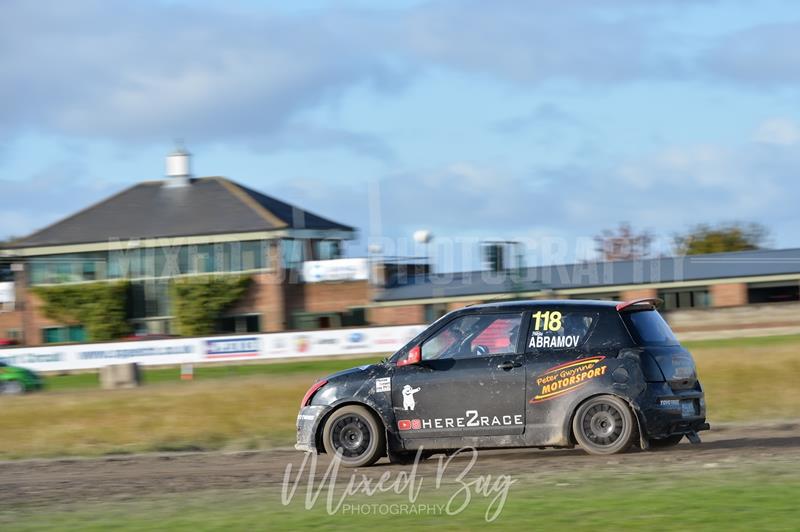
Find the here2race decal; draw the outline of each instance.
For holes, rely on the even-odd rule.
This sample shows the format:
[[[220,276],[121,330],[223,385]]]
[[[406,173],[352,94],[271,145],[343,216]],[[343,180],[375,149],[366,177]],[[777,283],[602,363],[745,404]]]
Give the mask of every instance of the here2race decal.
[[[401,419],[397,421],[398,430],[402,431],[426,429],[467,428],[501,426],[521,426],[523,423],[522,414],[512,414],[488,416],[484,416],[480,415],[478,410],[465,410],[465,416],[421,419]]]

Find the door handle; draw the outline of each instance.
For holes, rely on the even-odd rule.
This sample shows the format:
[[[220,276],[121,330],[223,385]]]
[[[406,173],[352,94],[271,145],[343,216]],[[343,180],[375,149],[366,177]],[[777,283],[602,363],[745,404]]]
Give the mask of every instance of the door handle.
[[[514,368],[521,367],[522,363],[508,361],[502,363],[497,366],[498,369],[509,370],[513,369]]]

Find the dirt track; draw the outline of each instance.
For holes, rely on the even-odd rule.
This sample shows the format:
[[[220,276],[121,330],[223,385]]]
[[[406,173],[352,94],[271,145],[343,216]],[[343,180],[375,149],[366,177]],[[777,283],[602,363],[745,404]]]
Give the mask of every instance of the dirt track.
[[[281,485],[287,462],[301,465],[303,453],[287,450],[258,452],[143,455],[86,459],[32,460],[0,463],[0,506],[95,500],[118,500],[165,493],[181,493],[194,490],[255,488]],[[654,452],[636,452],[608,457],[590,457],[579,450],[535,450],[531,449],[482,452],[473,472],[507,473],[511,474],[545,472],[621,470],[628,472],[714,467],[745,463],[771,463],[795,469],[800,466],[800,422],[756,426],[730,426],[703,433],[703,444],[691,445],[685,441],[675,448]],[[378,465],[359,470],[370,477],[377,477],[387,470],[398,472],[405,466],[391,466],[383,460]],[[438,463],[434,457],[420,465],[419,474],[434,473]],[[327,465],[327,459],[322,456],[321,465]]]

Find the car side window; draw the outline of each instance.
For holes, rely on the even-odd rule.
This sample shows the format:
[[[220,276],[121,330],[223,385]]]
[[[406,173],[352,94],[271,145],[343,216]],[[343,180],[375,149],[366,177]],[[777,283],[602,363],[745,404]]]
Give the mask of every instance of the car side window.
[[[555,308],[549,309],[544,308],[532,313],[531,320],[530,335],[527,342],[527,351],[573,349],[583,346],[594,329],[599,314],[595,312],[564,310]]]
[[[422,360],[453,359],[459,359],[493,355],[505,353],[513,353],[516,349],[516,345],[522,319],[522,313],[508,313],[504,314],[474,314],[459,317],[452,321],[422,344]]]

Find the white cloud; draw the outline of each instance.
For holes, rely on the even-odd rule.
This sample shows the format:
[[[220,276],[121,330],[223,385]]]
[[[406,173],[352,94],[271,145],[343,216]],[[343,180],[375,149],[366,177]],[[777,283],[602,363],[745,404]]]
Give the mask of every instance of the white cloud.
[[[784,117],[775,117],[764,121],[759,125],[754,133],[753,138],[756,142],[785,146],[789,146],[800,143],[800,127],[794,120]]]
[[[619,0],[567,2],[555,9],[546,1],[497,0],[490,5],[472,0],[433,2],[402,9],[320,9],[300,15],[278,14],[265,9],[218,9],[201,3],[177,5],[140,2],[73,0],[67,9],[60,0],[41,1],[5,0],[0,21],[0,63],[3,73],[0,96],[6,104],[0,110],[0,134],[32,128],[50,133],[131,141],[191,137],[195,142],[265,138],[295,127],[296,114],[334,101],[351,87],[367,85],[380,92],[402,89],[429,65],[492,76],[499,80],[531,85],[556,78],[595,83],[617,83],[663,74],[665,67],[655,40],[659,24]],[[347,144],[346,135],[328,138],[327,142]]]

